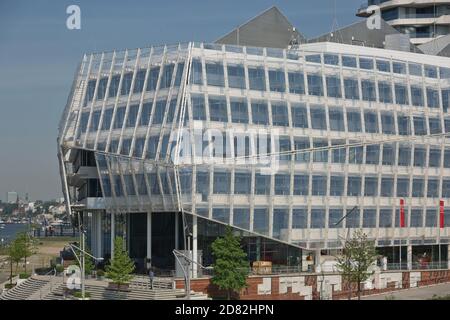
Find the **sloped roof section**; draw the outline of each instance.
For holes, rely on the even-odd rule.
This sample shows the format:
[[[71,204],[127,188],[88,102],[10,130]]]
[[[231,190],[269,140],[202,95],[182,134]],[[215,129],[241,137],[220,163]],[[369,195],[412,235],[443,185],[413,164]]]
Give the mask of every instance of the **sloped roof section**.
[[[275,6],[268,9],[259,15],[245,23],[219,39],[214,42],[224,44],[261,47],[282,48],[287,48],[292,41],[295,40],[299,43],[305,43],[306,39],[303,35],[299,33],[289,21],[276,6]]]
[[[419,45],[419,47],[424,53],[432,55],[444,56],[445,57],[450,57],[450,35],[446,35],[435,39],[426,43]]]
[[[308,41],[309,43],[322,42],[334,42],[346,44],[360,45],[369,47],[384,48],[385,46],[386,35],[403,35],[383,20],[381,20],[381,28],[372,30],[367,27],[366,20],[362,20],[333,32],[328,33]],[[421,51],[411,43],[411,52],[421,53]]]

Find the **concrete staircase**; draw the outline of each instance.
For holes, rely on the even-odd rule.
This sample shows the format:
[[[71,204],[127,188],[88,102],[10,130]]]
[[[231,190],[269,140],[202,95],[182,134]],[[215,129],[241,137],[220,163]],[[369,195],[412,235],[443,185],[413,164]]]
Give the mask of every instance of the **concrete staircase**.
[[[0,300],[29,300],[36,299],[32,297],[39,297],[43,287],[50,283],[50,277],[40,277],[32,276],[23,282],[13,288],[8,290],[0,296]]]

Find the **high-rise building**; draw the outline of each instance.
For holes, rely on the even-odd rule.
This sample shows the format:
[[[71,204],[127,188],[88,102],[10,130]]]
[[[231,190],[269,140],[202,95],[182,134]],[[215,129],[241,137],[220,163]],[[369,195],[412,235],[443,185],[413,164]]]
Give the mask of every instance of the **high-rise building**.
[[[18,202],[18,193],[14,191],[9,191],[11,192],[7,192],[7,203],[12,204],[14,204]]]
[[[415,268],[418,256],[427,253],[437,267],[447,263],[450,238],[450,150],[446,136],[450,131],[450,58],[334,42],[331,38],[289,46],[290,37],[284,37],[285,48],[270,47],[272,40],[259,28],[285,19],[273,8],[238,29],[216,43],[189,43],[131,50],[87,54],[83,58],[61,121],[58,142],[64,195],[69,209],[82,217],[91,250],[95,256],[109,257],[112,253],[114,236],[123,237],[131,255],[142,268],[147,257],[156,268],[173,270],[176,266],[172,250],[191,248],[194,259],[206,266],[212,264],[211,243],[229,225],[242,235],[244,247],[251,261],[268,260],[279,266],[296,266],[302,271],[306,255],[342,248],[343,240],[361,227],[393,267]],[[276,46],[283,46],[277,35],[289,31],[284,27],[270,34]],[[384,34],[365,39],[383,46]],[[268,47],[247,46],[247,41]],[[201,271],[194,264],[194,275]]]
[[[365,17],[370,16],[374,12],[368,12],[367,8],[374,5],[379,6],[381,13],[381,17],[389,24],[399,31],[409,35],[413,44],[423,44],[437,38],[450,34],[450,1],[446,0],[427,0],[415,1],[393,0],[368,0],[366,4],[359,8],[357,15],[361,17]]]

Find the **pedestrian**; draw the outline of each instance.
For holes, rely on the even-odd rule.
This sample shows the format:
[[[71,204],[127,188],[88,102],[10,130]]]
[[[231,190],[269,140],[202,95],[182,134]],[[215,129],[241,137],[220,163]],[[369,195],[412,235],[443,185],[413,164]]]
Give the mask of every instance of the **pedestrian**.
[[[154,277],[154,273],[152,269],[151,268],[149,272],[150,284],[150,289],[153,289],[153,283]]]

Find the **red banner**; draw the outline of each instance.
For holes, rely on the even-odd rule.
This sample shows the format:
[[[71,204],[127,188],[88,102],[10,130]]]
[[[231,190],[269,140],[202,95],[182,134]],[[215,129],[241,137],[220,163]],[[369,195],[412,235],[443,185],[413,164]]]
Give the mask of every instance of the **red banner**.
[[[405,227],[405,216],[404,203],[404,199],[400,199],[400,227],[403,228]]]
[[[441,200],[440,203],[440,228],[444,228],[444,201]]]

